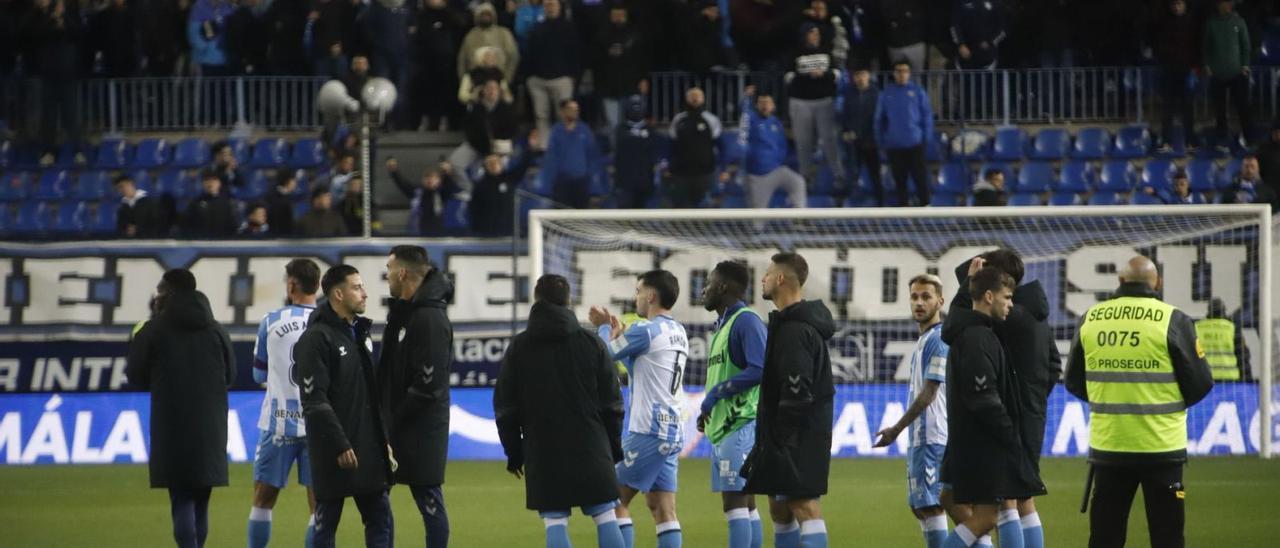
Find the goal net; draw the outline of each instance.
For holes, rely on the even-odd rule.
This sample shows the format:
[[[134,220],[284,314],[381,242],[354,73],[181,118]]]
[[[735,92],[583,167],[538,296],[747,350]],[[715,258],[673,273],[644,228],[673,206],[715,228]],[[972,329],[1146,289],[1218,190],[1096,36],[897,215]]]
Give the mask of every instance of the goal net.
[[[1116,289],[1119,269],[1137,252],[1157,260],[1163,276],[1163,298],[1195,319],[1205,318],[1212,300],[1222,300],[1228,317],[1242,328],[1245,352],[1241,381],[1219,381],[1207,399],[1189,410],[1189,449],[1192,454],[1269,454],[1277,423],[1272,420],[1273,339],[1279,326],[1274,308],[1272,221],[1265,206],[1121,206],[1052,208],[793,209],[534,211],[530,217],[529,241],[532,276],[556,273],[569,278],[579,319],[585,320],[590,305],[605,305],[615,312],[632,312],[635,276],[656,267],[673,272],[682,290],[672,315],[690,332],[691,356],[685,375],[687,433],[686,455],[706,456],[710,448],[691,427],[705,379],[706,354],[715,313],[704,311],[699,298],[708,272],[719,260],[745,260],[754,276],[747,302],[766,317],[773,305],[761,298],[760,280],[772,254],[782,250],[798,251],[811,267],[804,295],[824,301],[839,324],[829,347],[837,386],[833,456],[895,456],[905,454],[906,435],[890,448],[873,449],[874,433],[897,420],[906,410],[910,355],[919,331],[910,314],[907,283],[916,273],[935,273],[942,279],[948,301],[958,288],[954,268],[976,254],[999,247],[1015,249],[1027,263],[1024,283],[1039,280],[1050,302],[1049,318],[1064,364],[1081,314]],[[1088,448],[1087,407],[1058,385],[1050,397],[1043,455],[1084,455]]]

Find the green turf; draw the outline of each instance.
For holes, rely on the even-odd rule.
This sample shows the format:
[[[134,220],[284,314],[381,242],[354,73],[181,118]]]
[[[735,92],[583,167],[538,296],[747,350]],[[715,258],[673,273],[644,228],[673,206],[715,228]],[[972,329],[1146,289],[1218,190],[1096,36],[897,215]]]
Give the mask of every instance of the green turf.
[[[0,545],[11,547],[75,546],[125,547],[162,546],[171,543],[166,493],[148,489],[146,466],[35,466],[31,467],[0,467]],[[1280,462],[1246,458],[1196,459],[1187,469],[1187,546],[1274,547],[1280,530],[1269,495],[1280,491]],[[831,494],[822,501],[833,546],[921,546],[919,528],[905,507],[904,465],[902,460],[836,460],[832,468]],[[523,510],[523,484],[504,473],[501,464],[482,462],[451,462],[445,492],[453,530],[452,545],[461,547],[538,546],[542,543],[542,524],[533,513]],[[1045,459],[1044,473],[1051,495],[1039,501],[1048,544],[1056,548],[1085,546],[1088,522],[1078,511],[1085,465],[1081,460]],[[708,491],[708,462],[690,459],[681,463],[681,488],[678,508],[687,547],[723,547],[727,533],[717,497]],[[250,466],[232,466],[232,487],[215,490],[211,504],[209,546],[243,546],[251,492]],[[307,515],[303,491],[291,485],[283,494],[275,512],[274,546],[300,546]],[[421,546],[422,525],[406,488],[393,490],[397,545]],[[361,526],[354,505],[349,502],[339,534],[339,546],[361,546]],[[653,523],[641,501],[634,501],[638,547],[654,546]],[[1130,519],[1130,546],[1148,546],[1140,495]],[[594,529],[589,520],[576,515],[571,521],[571,534],[576,546],[594,546]]]

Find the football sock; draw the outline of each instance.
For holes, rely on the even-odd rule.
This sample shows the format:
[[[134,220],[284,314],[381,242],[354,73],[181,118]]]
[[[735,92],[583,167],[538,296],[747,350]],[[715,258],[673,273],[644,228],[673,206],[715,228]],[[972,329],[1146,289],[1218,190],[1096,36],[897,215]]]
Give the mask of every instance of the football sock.
[[[926,543],[926,548],[941,548],[947,536],[947,520],[945,515],[938,515],[920,521],[920,523]]]
[[[272,521],[272,510],[264,508],[252,507],[248,523],[248,548],[264,548],[268,545],[271,533]]]
[[[1008,509],[1000,511],[997,528],[998,532],[999,543],[1001,548],[1024,548],[1023,535],[1020,519],[1016,509]]]
[[[761,518],[758,509],[752,509],[749,514],[751,525],[751,539],[750,548],[763,548],[763,527]]]
[[[749,548],[752,538],[750,515],[748,509],[744,508],[735,508],[724,513],[728,524],[728,544],[729,548]]]
[[[800,548],[800,525],[794,520],[789,523],[774,523],[775,548]]]
[[[309,520],[304,539],[304,548],[314,548],[315,526],[316,522],[314,513],[312,514]]]
[[[598,546],[601,548],[624,548],[624,542],[614,508],[611,508],[604,512],[591,517],[596,524],[598,539]]]
[[[827,548],[828,544],[828,538],[824,520],[820,519],[814,519],[803,522],[800,526],[800,546],[803,548]]]
[[[618,522],[623,541],[624,548],[633,548],[634,544],[634,530],[632,518],[619,518]]]
[[[561,518],[543,518],[544,522],[547,548],[570,548],[571,546],[567,532],[568,518],[565,517]]]
[[[974,545],[977,539],[964,524],[958,524],[946,538],[943,544],[943,548],[967,548]]]
[[[1044,534],[1041,522],[1037,512],[1034,512],[1020,518],[1025,548],[1044,548]]]
[[[656,528],[657,532],[657,548],[680,548],[682,545],[682,534],[679,521],[671,521],[657,524]]]
[[[978,538],[974,544],[974,548],[993,548],[994,544],[992,539],[989,534]]]

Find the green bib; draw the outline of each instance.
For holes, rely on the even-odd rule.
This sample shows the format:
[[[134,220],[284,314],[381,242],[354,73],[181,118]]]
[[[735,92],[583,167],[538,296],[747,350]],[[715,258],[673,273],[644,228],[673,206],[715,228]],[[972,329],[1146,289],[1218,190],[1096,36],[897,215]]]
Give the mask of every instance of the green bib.
[[[1168,350],[1168,330],[1175,307],[1152,298],[1120,297],[1096,305],[1089,309],[1078,336],[1084,353],[1086,385],[1090,402],[1090,447],[1101,451],[1132,453],[1161,453],[1186,449],[1187,435],[1185,404],[1177,382]]]
[[[1240,375],[1235,350],[1235,324],[1227,319],[1216,318],[1197,321],[1195,325],[1197,337],[1202,346],[1214,380],[1239,381]]]
[[[719,400],[713,408],[705,428],[705,434],[712,443],[718,443],[727,436],[756,419],[760,388],[756,386],[751,389],[729,398]],[[729,349],[729,341],[732,328],[739,316],[745,313],[758,316],[752,309],[744,306],[727,319],[713,335],[708,356],[708,370],[705,388],[709,391],[717,385],[744,371],[746,367],[733,363]]]

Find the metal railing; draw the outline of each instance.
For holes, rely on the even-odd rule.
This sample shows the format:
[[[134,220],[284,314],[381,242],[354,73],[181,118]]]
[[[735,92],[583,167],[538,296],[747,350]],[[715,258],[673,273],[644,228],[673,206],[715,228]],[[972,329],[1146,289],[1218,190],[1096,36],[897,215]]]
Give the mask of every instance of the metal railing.
[[[310,130],[321,126],[320,116],[314,105],[317,92],[326,79],[310,77],[220,77],[216,78],[154,78],[96,79],[83,81],[80,94],[80,106],[86,130],[104,132],[219,130],[245,125],[274,130]]]

